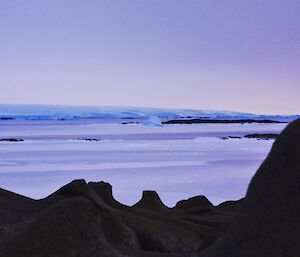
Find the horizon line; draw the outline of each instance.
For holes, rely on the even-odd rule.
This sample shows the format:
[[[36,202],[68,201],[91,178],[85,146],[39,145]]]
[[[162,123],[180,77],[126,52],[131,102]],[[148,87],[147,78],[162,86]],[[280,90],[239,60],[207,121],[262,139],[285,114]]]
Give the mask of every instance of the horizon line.
[[[292,113],[294,114],[288,113],[290,114],[271,114],[265,113],[247,112],[243,111],[227,110],[213,109],[189,108],[167,107],[154,107],[142,106],[138,106],[106,105],[99,105],[71,104],[53,104],[25,103],[0,103],[0,106],[8,105],[15,106],[34,106],[55,107],[67,107],[98,108],[122,108],[143,109],[153,109],[162,110],[191,111],[202,111],[215,112],[236,113],[255,115],[270,116],[300,116],[300,112],[299,114]]]

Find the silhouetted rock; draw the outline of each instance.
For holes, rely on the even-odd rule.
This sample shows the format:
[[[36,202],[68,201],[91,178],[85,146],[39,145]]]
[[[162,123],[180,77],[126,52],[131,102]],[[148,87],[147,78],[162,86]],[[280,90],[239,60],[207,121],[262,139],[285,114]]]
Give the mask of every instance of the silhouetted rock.
[[[213,207],[212,203],[204,196],[194,196],[196,197],[192,197],[186,200],[179,201],[174,208],[176,209],[180,209],[197,208],[209,208]]]
[[[0,139],[0,142],[23,142],[24,140],[23,139],[11,138],[3,138],[5,139]]]
[[[79,180],[75,180],[56,191],[53,195],[60,195],[66,197],[74,197],[87,196],[89,193],[89,188],[85,180],[81,179]]]
[[[84,180],[75,180],[61,188],[43,200],[34,200],[0,189],[0,256],[10,257],[23,256],[27,257],[50,256],[62,257],[67,256],[108,256],[112,257],[123,256],[149,257],[160,256],[188,257],[192,252],[196,252],[210,244],[224,232],[224,227],[231,222],[232,214],[223,213],[213,209],[209,212],[194,208],[190,210],[177,210],[167,208],[161,201],[157,193],[153,191],[145,191],[141,200],[133,207],[122,205],[113,198],[111,185],[104,182],[96,183],[92,182],[87,184]]]
[[[112,193],[112,186],[110,184],[103,181],[99,182],[89,182],[88,185],[91,188],[98,194],[102,197],[102,199],[106,201],[107,202],[111,202],[109,201],[114,200]]]
[[[143,191],[142,197],[140,201],[131,207],[142,209],[154,211],[164,211],[168,209],[163,203],[160,198],[156,191]]]
[[[253,178],[250,184],[243,204],[231,229],[221,238],[207,249],[197,256],[210,257],[270,257],[293,257],[300,256],[300,246],[299,242],[300,234],[300,131],[300,120],[298,119],[287,126],[275,142],[270,153]]]
[[[129,208],[129,207],[120,203],[114,199],[112,192],[112,186],[108,183],[102,181],[100,182],[89,182],[88,185],[91,188],[105,201],[105,203],[112,207],[124,210],[128,210]]]
[[[241,208],[242,204],[243,206],[244,198],[242,198],[242,199],[234,201],[226,201],[218,205],[218,210],[223,211],[221,210],[225,211],[229,211],[236,212],[237,210],[237,209]]]

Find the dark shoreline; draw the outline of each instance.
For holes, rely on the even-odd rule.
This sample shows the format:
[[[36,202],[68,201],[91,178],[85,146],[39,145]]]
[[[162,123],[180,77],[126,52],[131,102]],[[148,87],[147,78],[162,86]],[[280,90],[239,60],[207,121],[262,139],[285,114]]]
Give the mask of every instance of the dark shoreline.
[[[174,120],[170,120],[162,122],[162,124],[236,124],[255,123],[263,123],[267,124],[284,123],[289,123],[287,122],[273,120],[265,119],[259,120],[261,119],[172,119]]]
[[[13,138],[3,138],[1,139],[0,137],[0,142],[23,142],[24,140],[25,139]]]
[[[244,136],[230,136],[222,137],[220,138],[224,140],[231,139],[238,139],[247,138],[251,139],[266,140],[274,140],[278,138],[279,136],[279,134],[270,133],[264,134],[266,133],[255,133],[253,134],[248,134]]]

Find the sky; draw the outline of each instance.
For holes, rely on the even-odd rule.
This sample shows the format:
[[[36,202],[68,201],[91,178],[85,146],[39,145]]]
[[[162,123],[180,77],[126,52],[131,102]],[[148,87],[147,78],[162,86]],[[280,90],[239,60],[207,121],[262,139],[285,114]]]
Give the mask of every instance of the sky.
[[[270,114],[300,114],[300,0],[115,0],[0,0],[0,103],[23,104],[44,104],[157,107],[226,110]]]

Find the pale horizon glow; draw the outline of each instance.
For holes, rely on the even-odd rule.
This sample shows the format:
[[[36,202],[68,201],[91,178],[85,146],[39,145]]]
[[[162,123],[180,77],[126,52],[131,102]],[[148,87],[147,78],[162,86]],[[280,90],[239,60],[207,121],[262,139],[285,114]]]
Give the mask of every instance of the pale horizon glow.
[[[0,104],[37,104],[60,105],[115,106],[128,106],[191,109],[224,110],[264,114],[300,114],[300,2],[295,0],[269,0],[253,1],[223,0],[216,2],[205,0],[201,1],[159,0],[147,1],[143,0],[123,1],[119,0],[87,1],[74,0],[48,1],[28,1],[5,0],[0,2],[0,27],[2,36],[0,40]]]

